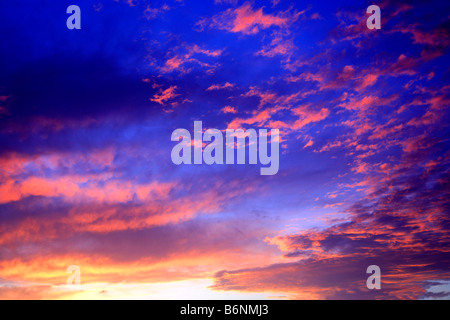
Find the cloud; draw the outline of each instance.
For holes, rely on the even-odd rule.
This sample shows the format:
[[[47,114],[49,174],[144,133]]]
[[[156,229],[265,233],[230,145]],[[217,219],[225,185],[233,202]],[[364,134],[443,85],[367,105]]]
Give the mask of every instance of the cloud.
[[[252,267],[268,260],[269,254],[262,255],[248,249],[257,243],[256,239],[262,235],[261,224],[253,225],[241,220],[225,221],[219,224],[209,219],[195,219],[197,220],[139,230],[115,231],[94,234],[90,233],[66,234],[56,239],[47,239],[27,244],[39,249],[39,253],[28,251],[18,258],[2,254],[0,261],[0,274],[7,279],[8,285],[0,278],[0,298],[30,298],[35,292],[30,289],[43,290],[41,298],[57,296],[68,298],[77,298],[65,286],[67,275],[66,270],[68,265],[78,265],[81,269],[81,285],[80,297],[86,296],[87,292],[83,292],[93,286],[103,289],[97,291],[108,291],[111,299],[119,294],[112,289],[115,285],[117,290],[125,282],[134,287],[144,286],[153,283],[173,283],[174,288],[180,288],[177,282],[199,279],[208,279],[219,266],[232,266],[238,264],[244,267]],[[26,244],[15,242],[8,247],[13,250],[22,250]],[[128,295],[137,294],[128,291]],[[27,292],[22,288],[29,288]],[[5,252],[2,246],[1,253]]]
[[[202,28],[207,27],[226,31],[234,33],[241,33],[245,35],[250,35],[258,33],[261,30],[267,29],[272,27],[285,28],[296,19],[297,16],[290,16],[286,13],[280,13],[277,15],[265,14],[262,9],[264,8],[254,9],[250,3],[247,2],[238,8],[229,9],[222,13],[209,19],[203,19],[197,24]]]
[[[262,127],[266,126],[272,128],[284,129],[286,134],[297,131],[309,124],[318,122],[327,118],[330,113],[327,108],[322,108],[314,107],[308,104],[296,106],[303,98],[303,93],[300,92],[289,95],[278,95],[269,91],[263,91],[253,86],[249,91],[242,95],[245,97],[255,97],[260,100],[258,109],[252,111],[250,117],[239,117],[232,120],[227,127],[232,128],[240,128],[246,125],[256,125]],[[286,111],[290,112],[295,120],[287,121],[278,118],[278,115]]]
[[[231,106],[226,106],[222,109],[222,113],[227,114],[236,114],[238,112],[236,108]]]
[[[228,82],[226,82],[226,83],[222,85],[218,84],[215,84],[211,86],[207,89],[207,91],[211,91],[220,90],[231,89],[235,88],[235,84],[232,84]]]
[[[148,20],[154,19],[165,13],[165,12],[170,10],[170,7],[166,4],[159,8],[153,8],[149,6],[145,9],[144,14],[145,18]]]
[[[312,229],[294,234],[268,238],[266,242],[278,246],[287,258],[295,261],[265,266],[259,268],[220,272],[216,274],[216,283],[212,288],[216,290],[232,290],[256,292],[272,290],[287,292],[291,298],[348,299],[416,299],[424,295],[428,280],[447,279],[450,275],[447,265],[450,261],[447,210],[449,204],[447,187],[449,180],[448,170],[443,169],[448,165],[449,158],[434,165],[432,170],[425,172],[417,169],[428,156],[422,152],[414,158],[404,157],[401,166],[392,169],[384,179],[378,180],[374,192],[352,205],[348,210],[351,218],[347,221],[334,224],[324,229]],[[380,266],[382,271],[382,290],[369,291],[366,287],[366,267],[374,264]]]
[[[284,56],[288,57],[292,56],[297,48],[294,44],[293,38],[288,38],[280,33],[275,33],[275,34],[270,44],[265,46],[265,47],[255,54],[262,56],[272,58],[276,56]]]
[[[214,60],[206,62],[205,61],[204,57],[208,58],[209,60],[217,58],[223,53],[224,49],[216,50],[210,50],[202,48],[198,45],[194,44],[195,45],[188,45],[182,46],[176,49],[172,57],[166,60],[164,64],[159,70],[163,73],[171,73],[176,71],[182,73],[189,73],[194,67],[198,67],[207,69],[209,73],[213,72],[217,66],[215,65]]]
[[[161,92],[154,95],[150,100],[159,104],[163,105],[167,102],[179,96],[180,95],[176,93],[177,87],[178,86],[170,86],[170,87],[166,89],[161,91]]]
[[[42,25],[42,17],[58,14],[52,6],[4,3],[0,14],[8,32],[1,34],[1,61],[8,61],[0,74],[0,298],[74,298],[181,297],[187,288],[207,298],[216,297],[351,298],[446,298],[448,290],[436,284],[449,278],[448,170],[449,166],[448,137],[449,72],[443,67],[448,59],[448,10],[444,1],[382,2],[382,30],[367,31],[365,7],[349,5],[344,13],[335,4],[304,10],[302,2],[270,1],[264,6],[255,2],[216,1],[188,7],[180,1],[150,5],[142,1],[120,0],[91,8],[98,22],[90,26],[94,32],[68,34],[51,19]],[[252,166],[175,166],[170,159],[170,134],[177,128],[192,129],[192,120],[203,120],[205,128],[279,128],[282,138],[279,174],[267,180]],[[84,286],[82,292],[66,292],[67,265],[80,264]],[[378,264],[382,271],[382,291],[370,291],[365,287],[367,265]],[[35,13],[18,26],[16,17],[29,10]]]

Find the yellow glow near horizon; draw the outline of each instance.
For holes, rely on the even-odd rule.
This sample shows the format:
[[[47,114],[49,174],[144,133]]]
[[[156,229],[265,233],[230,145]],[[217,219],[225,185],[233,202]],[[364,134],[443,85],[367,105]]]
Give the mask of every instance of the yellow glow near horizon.
[[[209,279],[196,279],[161,283],[96,283],[82,284],[80,290],[73,290],[64,285],[62,286],[54,286],[52,291],[63,294],[61,299],[85,299],[89,300],[96,299],[103,299],[148,300],[246,300],[256,300],[274,298],[287,298],[281,293],[272,292],[256,293],[247,293],[232,291],[216,291],[209,288],[214,282]]]

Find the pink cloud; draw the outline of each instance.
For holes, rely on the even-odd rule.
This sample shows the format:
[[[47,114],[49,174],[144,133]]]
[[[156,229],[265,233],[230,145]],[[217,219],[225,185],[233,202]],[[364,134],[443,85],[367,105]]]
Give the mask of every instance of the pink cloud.
[[[299,16],[289,16],[285,13],[281,13],[277,15],[266,14],[263,12],[263,8],[253,9],[252,5],[247,2],[242,5],[241,7],[233,9],[229,9],[221,14],[210,19],[205,19],[199,22],[198,25],[203,28],[207,26],[235,33],[241,33],[247,35],[256,34],[262,29],[267,29],[271,27],[275,27],[284,28],[294,21]]]
[[[236,108],[231,106],[226,106],[222,109],[222,113],[229,114],[236,114],[238,112]]]
[[[194,64],[203,68],[208,68],[210,73],[215,67],[212,63],[204,62],[204,57],[215,58],[219,57],[223,53],[224,49],[215,50],[211,50],[203,48],[196,44],[194,45],[184,45],[174,50],[176,53],[170,58],[166,60],[164,64],[160,69],[161,72],[166,73],[170,73],[176,71],[183,73],[188,73],[192,69],[183,66],[189,63]]]
[[[280,34],[276,34],[272,40],[270,45],[266,46],[255,54],[267,57],[272,58],[276,56],[291,56],[297,48],[294,44],[293,39],[286,38]]]
[[[228,89],[232,89],[235,88],[235,84],[232,84],[228,82],[226,82],[226,83],[222,85],[218,84],[213,85],[208,88],[207,91],[222,90]]]
[[[170,87],[164,90],[159,93],[155,94],[150,100],[159,104],[164,105],[167,101],[172,100],[180,95],[176,93],[177,87],[178,86],[170,86]]]

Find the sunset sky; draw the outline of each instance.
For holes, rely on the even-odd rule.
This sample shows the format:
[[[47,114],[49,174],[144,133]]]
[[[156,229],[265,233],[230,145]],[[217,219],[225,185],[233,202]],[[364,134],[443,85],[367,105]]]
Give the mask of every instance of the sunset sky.
[[[406,1],[184,0],[20,0],[0,3],[0,299],[421,299],[450,298],[450,9],[450,1]],[[260,176],[260,165],[175,165],[171,159],[171,133],[179,127],[193,132],[195,121],[202,121],[204,129],[280,129],[280,171],[274,176]],[[381,267],[382,290],[368,290],[366,268],[372,264]],[[381,30],[369,30],[366,25],[368,5],[381,7]],[[81,7],[81,31],[66,28],[68,5]],[[82,287],[66,286],[68,266],[80,266]]]

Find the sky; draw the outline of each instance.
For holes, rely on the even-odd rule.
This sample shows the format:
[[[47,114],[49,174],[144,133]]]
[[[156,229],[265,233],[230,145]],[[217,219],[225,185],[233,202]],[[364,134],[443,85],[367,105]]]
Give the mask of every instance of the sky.
[[[257,1],[221,0],[94,0],[25,0],[0,2],[0,299],[450,299],[450,142],[449,115],[450,99],[450,4],[446,1],[311,1],[277,0]],[[260,165],[175,165],[171,159],[171,132],[182,127],[193,133],[195,121],[202,121],[203,129],[278,129],[280,133],[279,173],[269,176],[260,175]],[[381,267],[381,290],[369,290],[366,285],[368,265]],[[369,30],[366,24],[368,6],[375,4],[381,8],[381,29]],[[78,5],[81,10],[81,29],[69,30],[66,25],[68,5]],[[81,286],[67,286],[68,266],[79,266]]]

